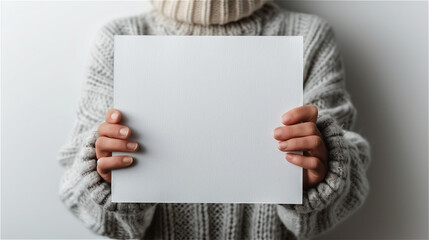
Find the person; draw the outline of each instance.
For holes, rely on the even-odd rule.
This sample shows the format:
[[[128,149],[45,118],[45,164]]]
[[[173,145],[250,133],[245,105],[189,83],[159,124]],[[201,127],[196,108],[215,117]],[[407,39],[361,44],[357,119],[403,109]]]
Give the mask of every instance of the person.
[[[370,162],[370,152],[368,142],[352,130],[357,113],[345,88],[345,73],[340,51],[332,28],[322,17],[281,8],[272,0],[203,0],[152,0],[153,10],[141,14],[114,19],[103,26],[98,33],[94,43],[83,92],[78,104],[76,120],[69,141],[60,149],[59,160],[65,170],[60,184],[59,195],[67,208],[97,234],[115,238],[174,239],[294,239],[312,238],[333,228],[352,214],[364,203],[369,191],[369,185],[366,172]],[[304,151],[303,156],[285,152],[285,160],[303,168],[303,204],[240,204],[226,203],[222,204],[206,203],[112,203],[111,198],[111,170],[132,166],[133,158],[127,155],[112,156],[112,152],[133,152],[138,150],[139,143],[132,141],[130,128],[121,123],[121,109],[113,109],[113,83],[114,35],[301,35],[304,41],[304,106],[295,108],[281,116],[282,122],[273,132],[273,141],[278,141],[279,151]]]

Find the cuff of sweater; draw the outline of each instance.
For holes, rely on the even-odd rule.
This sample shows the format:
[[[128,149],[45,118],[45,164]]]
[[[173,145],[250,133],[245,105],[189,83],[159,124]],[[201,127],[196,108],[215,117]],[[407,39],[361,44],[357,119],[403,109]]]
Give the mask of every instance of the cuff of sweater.
[[[68,179],[62,179],[69,182],[66,184],[61,184],[64,186],[60,194],[63,202],[73,204],[77,202],[95,207],[100,207],[106,211],[122,214],[137,214],[147,209],[152,206],[156,205],[156,203],[141,204],[137,203],[113,203],[111,197],[111,188],[110,184],[100,177],[97,171],[97,161],[95,149],[95,142],[99,136],[97,129],[99,127],[94,127],[89,130],[86,136],[73,164],[69,170],[71,173]]]
[[[346,184],[348,177],[350,162],[348,151],[348,145],[342,129],[331,116],[319,116],[316,125],[324,138],[325,144],[328,150],[328,171],[324,180],[317,185],[303,192],[303,204],[282,204],[285,208],[294,210],[300,213],[307,213],[320,210],[328,206],[339,197]]]

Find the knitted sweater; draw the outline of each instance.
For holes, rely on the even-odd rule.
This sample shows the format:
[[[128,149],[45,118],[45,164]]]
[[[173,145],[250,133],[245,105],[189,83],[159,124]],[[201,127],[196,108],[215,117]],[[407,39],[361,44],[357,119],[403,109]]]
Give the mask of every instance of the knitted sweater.
[[[139,15],[116,19],[104,25],[98,34],[91,53],[91,59],[85,80],[84,89],[78,104],[77,115],[69,141],[60,149],[59,160],[65,170],[60,185],[59,195],[66,207],[88,227],[98,234],[114,238],[177,239],[283,239],[310,238],[323,233],[332,228],[355,212],[365,201],[369,188],[366,171],[370,162],[369,145],[361,136],[351,130],[355,121],[356,111],[345,88],[345,77],[341,57],[332,29],[325,20],[313,15],[295,12],[279,8],[274,2],[268,2],[248,17],[222,25],[212,25],[206,26],[176,21],[161,14],[156,9]],[[304,39],[304,103],[316,105],[319,109],[317,125],[323,136],[329,154],[328,171],[326,178],[316,186],[303,192],[303,204],[218,204],[202,203],[190,204],[158,203],[111,203],[111,186],[99,176],[96,170],[95,143],[98,125],[103,122],[105,113],[113,105],[113,83],[114,35],[301,35]]]

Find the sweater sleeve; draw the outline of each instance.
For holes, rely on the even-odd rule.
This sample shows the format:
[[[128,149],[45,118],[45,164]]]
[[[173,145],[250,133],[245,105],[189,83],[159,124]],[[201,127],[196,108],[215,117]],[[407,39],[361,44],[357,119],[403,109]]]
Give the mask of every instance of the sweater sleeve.
[[[93,46],[84,86],[83,92],[78,103],[76,119],[69,140],[60,150],[58,160],[65,170],[60,183],[59,196],[67,208],[89,228],[98,234],[114,238],[142,238],[151,222],[156,208],[156,203],[111,203],[111,186],[98,175],[96,168],[95,142],[98,137],[97,129],[99,124],[104,121],[104,116],[108,109],[112,107],[113,101],[113,35],[118,32],[113,21],[105,25],[98,33]]]
[[[370,152],[368,142],[358,134],[351,130],[355,121],[356,111],[345,88],[345,75],[342,61],[332,28],[322,19],[316,17],[310,28],[311,34],[304,38],[306,48],[304,54],[305,61],[304,74],[304,103],[316,105],[319,110],[319,116],[316,124],[324,139],[328,152],[328,171],[324,180],[317,185],[303,192],[303,204],[281,204],[277,205],[278,216],[288,230],[300,239],[312,238],[333,228],[352,214],[364,203],[369,191],[369,186],[366,174],[370,161]]]

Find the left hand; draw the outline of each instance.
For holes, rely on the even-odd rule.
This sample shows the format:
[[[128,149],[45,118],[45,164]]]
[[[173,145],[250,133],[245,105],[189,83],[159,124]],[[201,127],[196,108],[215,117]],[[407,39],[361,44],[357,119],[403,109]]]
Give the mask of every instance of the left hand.
[[[304,169],[303,176],[303,184],[306,189],[314,186],[321,182],[325,178],[327,171],[328,153],[323,138],[316,125],[316,121],[318,116],[318,110],[316,106],[312,105],[307,105],[295,108],[282,115],[282,123],[286,126],[277,127],[273,132],[274,138],[279,141],[278,146],[280,151],[286,152],[286,160]],[[304,155],[289,153],[289,151],[302,151]]]

